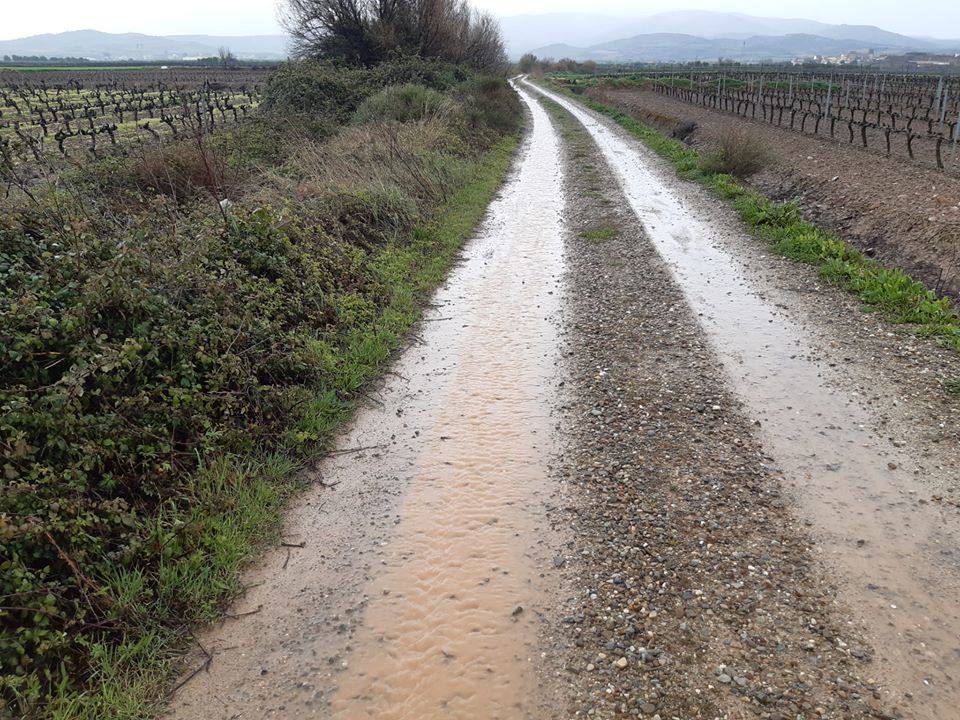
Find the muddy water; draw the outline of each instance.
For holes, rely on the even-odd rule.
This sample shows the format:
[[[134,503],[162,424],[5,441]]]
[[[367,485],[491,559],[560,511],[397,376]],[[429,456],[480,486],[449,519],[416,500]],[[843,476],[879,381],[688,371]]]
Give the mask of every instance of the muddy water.
[[[669,171],[615,128],[565,98],[538,89],[573,113],[597,142],[652,241],[668,263],[724,361],[735,388],[761,426],[763,442],[794,489],[798,505],[813,526],[821,550],[840,576],[845,599],[868,630],[876,652],[877,674],[894,702],[911,718],[955,718],[960,701],[960,567],[956,555],[960,534],[956,514],[920,500],[929,496],[922,477],[938,471],[917,463],[897,438],[877,435],[873,416],[856,397],[843,391],[837,358],[819,358],[806,331],[778,310],[775,292],[746,270],[724,242],[724,232],[737,232],[726,217],[711,217],[712,210],[685,201],[683,189]]]
[[[563,197],[558,138],[540,105],[531,102],[532,126],[512,174],[446,285],[438,291],[411,347],[402,355],[338,442],[338,450],[312,472],[316,485],[298,500],[283,529],[288,546],[271,553],[244,577],[250,588],[225,623],[198,638],[211,658],[208,671],[188,676],[171,703],[169,716],[180,719],[275,718],[523,718],[533,713],[534,665],[531,660],[545,597],[541,577],[548,533],[543,510],[557,489],[548,480],[559,293],[563,262],[561,228]],[[194,667],[202,667],[207,657],[198,651]]]
[[[432,434],[425,440],[414,477],[400,510],[400,522],[382,560],[384,568],[372,585],[361,633],[333,704],[333,717],[417,720],[432,718],[521,718],[530,714],[534,685],[531,658],[536,637],[537,572],[533,515],[539,511],[536,500],[547,492],[550,437],[551,386],[556,356],[557,283],[562,269],[561,237],[562,185],[558,139],[540,105],[529,101],[534,127],[521,169],[491,210],[484,234],[471,248],[471,261],[483,266],[464,309],[457,313],[459,357]]]

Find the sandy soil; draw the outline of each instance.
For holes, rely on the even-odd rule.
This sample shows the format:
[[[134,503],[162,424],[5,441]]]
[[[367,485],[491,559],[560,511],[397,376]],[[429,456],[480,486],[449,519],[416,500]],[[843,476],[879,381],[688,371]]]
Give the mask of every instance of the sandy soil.
[[[955,295],[960,294],[960,178],[824,138],[810,136],[682,102],[651,91],[627,90],[603,90],[604,101],[651,120],[649,113],[695,122],[698,127],[688,140],[695,146],[715,146],[717,138],[732,128],[749,128],[751,135],[770,149],[775,163],[752,179],[753,184],[773,198],[798,201],[809,217],[885,263],[906,270],[928,284]]]

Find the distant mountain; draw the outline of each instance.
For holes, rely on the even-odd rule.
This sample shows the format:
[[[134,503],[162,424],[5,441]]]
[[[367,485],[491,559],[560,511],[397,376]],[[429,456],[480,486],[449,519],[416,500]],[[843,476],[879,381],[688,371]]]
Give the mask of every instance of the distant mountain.
[[[508,54],[515,60],[523,54],[541,46],[562,43],[574,46],[585,47],[643,32],[636,19],[581,13],[555,13],[539,15],[522,15],[500,18],[501,29]]]
[[[530,50],[536,53],[565,49],[585,51],[614,42],[620,42],[640,36],[654,36],[644,41],[651,50],[665,42],[664,36],[680,36],[711,40],[726,40],[726,44],[712,46],[709,51],[703,44],[676,39],[676,50],[688,49],[691,55],[716,52],[721,48],[736,48],[736,40],[753,45],[748,55],[767,45],[776,56],[793,57],[787,48],[799,46],[822,49],[803,50],[801,54],[830,54],[868,48],[903,51],[944,51],[960,48],[960,41],[910,37],[868,25],[835,25],[809,20],[758,17],[744,14],[703,11],[673,11],[645,17],[614,17],[603,15],[577,14],[526,15],[503,18],[501,22],[508,51],[515,58]],[[795,38],[781,42],[754,40],[761,37]],[[702,57],[686,57],[682,59],[706,59],[717,55]],[[612,49],[600,47],[601,53]],[[668,48],[663,52],[669,54],[674,51]],[[823,43],[824,39],[838,44]]]
[[[580,61],[592,60],[598,62],[656,62],[713,61],[723,58],[747,62],[788,60],[815,55],[837,55],[869,48],[865,42],[854,39],[835,39],[809,34],[792,34],[780,36],[754,36],[743,38],[706,38],[686,34],[664,33],[653,33],[607,42],[584,48],[563,44],[545,46],[532,51],[539,57],[556,59],[569,58]],[[886,50],[903,50],[907,48],[878,45],[868,46]]]
[[[215,48],[228,47],[237,57],[256,59],[282,59],[288,56],[289,37],[282,35],[221,36],[199,35],[183,35],[181,36],[168,36],[164,39],[200,44],[205,47]]]
[[[658,14],[641,20],[642,29],[636,34],[665,33],[680,33],[709,38],[735,38],[744,39],[756,36],[810,35],[839,40],[854,40],[869,44],[901,46],[906,42],[921,46],[925,41],[886,31],[874,26],[864,25],[835,25],[804,19],[787,19],[760,17],[743,14],[706,11],[677,11]]]
[[[246,36],[222,36],[190,35],[165,37],[133,33],[115,34],[89,30],[82,30],[53,34],[46,34],[0,42],[0,57],[7,55],[60,57],[80,57],[95,60],[169,60],[215,56],[220,47],[228,47],[238,58],[272,60],[286,58],[288,38],[280,35]]]
[[[538,57],[555,59],[568,58],[580,61],[592,60],[598,62],[664,62],[688,60],[714,60],[719,57],[718,53],[722,43],[717,41],[685,34],[669,33],[654,33],[598,44],[585,49],[563,44],[536,49],[534,52]]]

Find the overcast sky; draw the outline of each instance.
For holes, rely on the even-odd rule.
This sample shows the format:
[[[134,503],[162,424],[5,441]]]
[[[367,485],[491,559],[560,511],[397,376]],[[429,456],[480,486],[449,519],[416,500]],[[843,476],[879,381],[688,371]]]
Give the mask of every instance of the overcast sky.
[[[279,31],[275,0],[36,0],[0,0],[0,40],[42,33],[81,29],[95,29],[110,32],[138,32],[150,34],[271,34]],[[476,6],[489,9],[502,16],[519,14],[572,11],[638,16],[667,10],[694,9],[736,11],[765,16],[805,18],[824,22],[877,25],[889,30],[908,34],[960,38],[960,8],[954,0],[779,0],[776,4],[765,0],[692,0],[690,4],[655,0],[473,0]]]

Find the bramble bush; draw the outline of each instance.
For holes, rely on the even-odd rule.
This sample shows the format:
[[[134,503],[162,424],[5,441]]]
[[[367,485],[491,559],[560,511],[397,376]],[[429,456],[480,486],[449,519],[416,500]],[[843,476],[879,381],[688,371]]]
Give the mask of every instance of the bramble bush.
[[[4,673],[23,678],[57,663],[57,672],[76,678],[83,670],[83,652],[74,642],[90,628],[120,637],[131,630],[103,582],[108,573],[166,558],[150,521],[159,505],[189,488],[184,478],[196,469],[199,459],[223,453],[248,453],[277,442],[303,398],[302,389],[324,385],[323,366],[304,361],[313,340],[338,334],[337,296],[348,292],[362,294],[370,283],[362,271],[367,255],[355,246],[310,227],[282,233],[269,209],[240,212],[224,231],[207,218],[188,233],[171,235],[144,227],[123,243],[90,231],[70,250],[36,218],[8,215],[0,232],[5,272],[1,363],[5,486],[2,498],[3,573],[0,592],[11,604],[30,609],[9,614],[0,647]],[[21,230],[29,224],[42,240]]]

